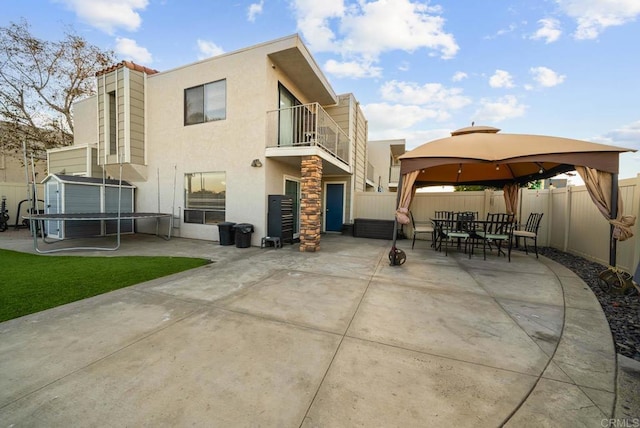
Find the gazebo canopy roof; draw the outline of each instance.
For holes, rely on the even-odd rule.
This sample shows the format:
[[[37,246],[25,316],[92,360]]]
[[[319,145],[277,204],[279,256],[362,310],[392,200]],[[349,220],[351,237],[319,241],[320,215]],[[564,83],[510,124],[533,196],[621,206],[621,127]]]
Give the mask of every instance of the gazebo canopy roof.
[[[619,153],[635,150],[567,138],[540,135],[518,134],[501,134],[499,129],[485,126],[472,126],[452,132],[452,136],[432,141],[406,153],[400,157],[402,174],[417,170],[421,171],[415,181],[418,186],[435,185],[480,184],[498,187],[514,182],[522,184],[539,179],[549,178],[564,172],[574,170],[576,166],[586,166],[610,173],[618,173]]]

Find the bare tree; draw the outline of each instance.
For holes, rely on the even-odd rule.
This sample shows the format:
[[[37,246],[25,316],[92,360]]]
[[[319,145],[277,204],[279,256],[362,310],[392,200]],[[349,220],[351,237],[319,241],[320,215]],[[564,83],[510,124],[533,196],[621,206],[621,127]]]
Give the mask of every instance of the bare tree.
[[[42,156],[45,149],[72,144],[73,130],[72,103],[95,93],[95,73],[109,65],[114,63],[114,55],[112,51],[105,51],[89,43],[70,28],[64,33],[64,38],[59,41],[47,41],[36,38],[31,34],[28,22],[24,19],[19,23],[11,23],[5,27],[0,27],[0,119],[3,123],[0,129],[0,151],[8,154],[20,152],[24,140],[29,146],[29,150]]]

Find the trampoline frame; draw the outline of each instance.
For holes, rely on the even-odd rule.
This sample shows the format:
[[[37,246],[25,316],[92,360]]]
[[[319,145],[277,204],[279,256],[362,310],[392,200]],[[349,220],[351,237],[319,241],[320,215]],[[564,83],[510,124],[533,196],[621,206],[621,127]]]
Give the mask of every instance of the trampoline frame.
[[[29,220],[32,227],[32,233],[34,241],[34,249],[37,253],[44,254],[65,251],[92,250],[99,251],[114,251],[119,249],[121,244],[121,239],[120,220],[134,220],[156,218],[156,235],[161,237],[166,240],[170,240],[173,226],[173,215],[165,213],[141,213],[135,212],[133,213],[79,213],[35,214],[22,217]],[[44,221],[105,221],[107,220],[116,220],[118,223],[116,235],[116,245],[112,247],[99,247],[87,246],[69,247],[44,250],[39,248],[38,244],[37,229],[34,222],[39,222],[40,228],[39,228],[43,243],[50,244],[64,241],[64,239],[55,241],[47,241],[44,232]],[[169,223],[168,230],[166,236],[159,235],[159,223],[162,218],[169,218]]]

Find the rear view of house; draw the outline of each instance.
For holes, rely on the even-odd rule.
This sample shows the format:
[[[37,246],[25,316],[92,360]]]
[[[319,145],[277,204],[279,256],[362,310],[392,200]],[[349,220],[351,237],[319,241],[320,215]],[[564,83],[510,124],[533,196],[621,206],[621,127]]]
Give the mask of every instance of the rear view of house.
[[[353,94],[337,95],[300,38],[294,35],[211,58],[161,73],[126,61],[99,72],[97,76],[98,95],[75,104],[76,131],[73,147],[49,151],[48,160],[49,172],[126,180],[136,187],[135,206],[136,211],[174,213],[174,236],[219,241],[217,225],[222,221],[254,224],[253,245],[259,245],[261,237],[269,234],[268,207],[269,195],[286,195],[291,197],[293,237],[300,238],[302,251],[316,251],[321,232],[339,231],[351,218],[354,193],[366,190],[366,156],[367,122]],[[146,232],[144,224],[139,224],[138,231]]]

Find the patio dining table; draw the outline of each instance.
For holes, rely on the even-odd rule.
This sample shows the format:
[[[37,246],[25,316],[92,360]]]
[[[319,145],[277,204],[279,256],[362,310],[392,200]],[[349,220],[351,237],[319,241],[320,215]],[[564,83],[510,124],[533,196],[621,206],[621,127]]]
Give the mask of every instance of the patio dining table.
[[[507,245],[511,246],[511,234],[509,231],[513,229],[514,225],[513,221],[503,220],[492,220],[487,219],[483,220],[475,220],[465,221],[467,226],[465,231],[470,234],[470,239],[478,241],[483,240],[483,247],[486,245],[491,249],[491,240],[487,237],[494,231],[499,230],[508,232]],[[461,221],[443,218],[431,218],[429,219],[434,225],[435,232],[434,237],[435,241],[433,245],[434,250],[441,251],[442,239],[446,236],[444,230],[448,223],[452,225],[455,223],[455,230],[461,230]],[[501,245],[496,245],[499,254],[507,256]],[[486,251],[483,249],[483,253],[486,260]],[[460,238],[458,238],[458,247],[460,247]],[[477,243],[473,243],[472,250],[475,245]]]

